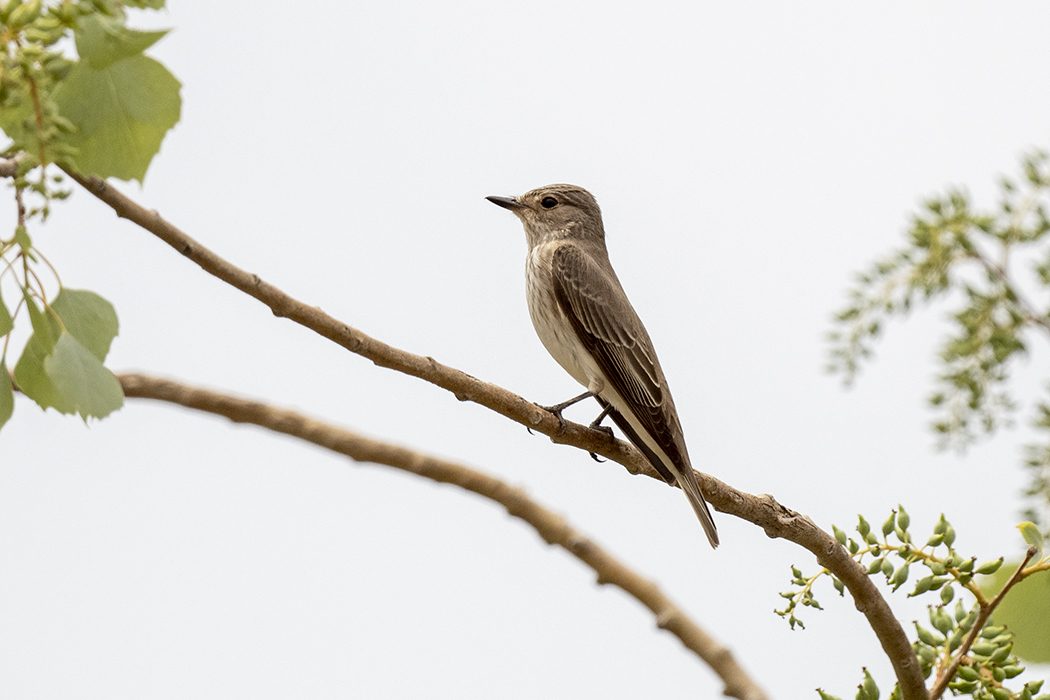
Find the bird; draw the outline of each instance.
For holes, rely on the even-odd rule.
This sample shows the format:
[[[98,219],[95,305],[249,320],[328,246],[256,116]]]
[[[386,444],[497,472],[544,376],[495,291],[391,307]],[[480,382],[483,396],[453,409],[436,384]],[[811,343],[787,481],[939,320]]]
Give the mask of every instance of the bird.
[[[555,406],[544,407],[565,423],[560,413],[569,406],[594,396],[603,409],[590,427],[612,431],[600,423],[608,415],[668,483],[680,485],[713,548],[719,544],[716,526],[693,470],[675,404],[649,334],[629,300],[609,260],[601,211],[595,197],[581,186],[554,184],[534,189],[518,197],[490,196],[485,199],[514,213],[524,226],[528,248],[526,264],[526,295],[531,319],[542,344],[559,365],[588,391]]]

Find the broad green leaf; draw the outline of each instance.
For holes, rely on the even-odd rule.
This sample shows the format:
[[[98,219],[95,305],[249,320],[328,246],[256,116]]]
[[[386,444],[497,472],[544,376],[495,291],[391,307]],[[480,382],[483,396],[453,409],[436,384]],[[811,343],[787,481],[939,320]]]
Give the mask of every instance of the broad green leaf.
[[[1028,544],[1036,547],[1039,553],[1036,558],[1038,559],[1044,547],[1043,535],[1038,526],[1031,522],[1023,522],[1017,526],[1026,542]]]
[[[6,306],[3,301],[2,297],[0,297],[0,337],[2,337],[8,333],[13,329],[13,320]]]
[[[52,351],[61,331],[61,327],[53,315],[45,311],[41,312],[33,298],[28,291],[23,290],[23,295],[34,333],[29,340],[36,338],[45,356]]]
[[[104,70],[119,60],[139,55],[167,34],[168,30],[146,32],[128,29],[125,25],[125,17],[121,15],[108,16],[98,13],[93,13],[80,18],[75,35],[78,56],[93,69]]]
[[[14,402],[13,389],[8,371],[4,360],[0,358],[0,429],[9,420],[13,412],[14,406]]]
[[[26,148],[36,136],[35,115],[32,101],[21,93],[11,90],[5,97],[0,106],[0,128],[12,142],[11,147],[18,150]]]
[[[1032,575],[1015,586],[1004,598],[993,614],[996,624],[1005,625],[1015,634],[1013,652],[1022,658],[1033,663],[1050,663],[1050,636],[1046,632],[1050,627],[1050,572],[1044,571]],[[987,596],[997,594],[1016,570],[1017,562],[1003,565],[993,576],[983,577],[980,586]]]
[[[115,376],[86,348],[69,333],[62,333],[52,353],[43,362],[45,372],[60,395],[86,422],[87,416],[102,418],[123,405],[123,392]]]
[[[48,315],[42,315],[37,310],[36,315],[41,318],[43,323],[50,322],[54,326],[43,333],[35,332],[26,343],[21,356],[16,364],[14,372],[15,379],[24,394],[35,401],[43,410],[53,406],[61,413],[68,414],[75,411],[75,407],[67,398],[62,395],[46,372],[44,362],[55,348],[60,332],[57,322]]]
[[[54,93],[61,114],[75,124],[79,130],[68,139],[79,151],[75,158],[76,167],[83,173],[141,182],[166,133],[178,122],[181,108],[180,83],[161,63],[142,55],[136,55],[115,62],[102,70],[93,68],[82,61],[75,66]]]
[[[112,305],[102,297],[90,291],[63,288],[57,296],[51,306],[60,318],[65,329],[96,357],[100,362],[105,360],[111,344],[119,329],[119,325],[116,313]]]

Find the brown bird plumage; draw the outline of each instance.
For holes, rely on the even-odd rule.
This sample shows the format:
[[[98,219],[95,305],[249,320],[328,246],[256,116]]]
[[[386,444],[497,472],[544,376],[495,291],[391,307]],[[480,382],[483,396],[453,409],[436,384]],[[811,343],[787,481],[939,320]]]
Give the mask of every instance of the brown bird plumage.
[[[592,195],[582,188],[564,184],[541,187],[516,198],[488,197],[490,201],[515,213],[524,225],[529,248],[526,271],[528,305],[535,329],[547,350],[566,371],[591,392],[626,436],[647,458],[668,483],[681,485],[713,548],[719,544],[716,528],[690,463],[684,437],[671,394],[648,333],[628,299],[608,259],[600,208]]]

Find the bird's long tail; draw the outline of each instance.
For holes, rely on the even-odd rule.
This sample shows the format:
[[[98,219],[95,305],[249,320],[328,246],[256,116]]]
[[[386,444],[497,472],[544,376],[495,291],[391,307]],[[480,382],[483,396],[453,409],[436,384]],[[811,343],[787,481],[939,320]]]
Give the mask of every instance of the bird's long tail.
[[[712,548],[717,548],[719,541],[717,530],[708,505],[704,499],[693,470],[687,467],[681,475],[678,468],[674,469],[676,479],[681,487],[701,524]]]

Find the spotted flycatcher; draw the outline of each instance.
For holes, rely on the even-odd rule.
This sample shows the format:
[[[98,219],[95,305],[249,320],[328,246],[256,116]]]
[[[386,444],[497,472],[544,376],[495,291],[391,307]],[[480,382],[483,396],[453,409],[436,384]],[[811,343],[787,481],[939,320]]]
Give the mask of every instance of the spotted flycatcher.
[[[716,528],[691,466],[677,412],[649,335],[628,299],[609,261],[600,209],[594,197],[585,189],[561,183],[536,189],[515,198],[491,196],[486,199],[514,213],[523,222],[528,244],[526,271],[527,301],[535,330],[548,352],[588,392],[549,409],[561,419],[561,410],[585,398],[595,397],[604,409],[592,426],[596,428],[607,414],[669,484],[680,484],[713,547],[719,544]]]

